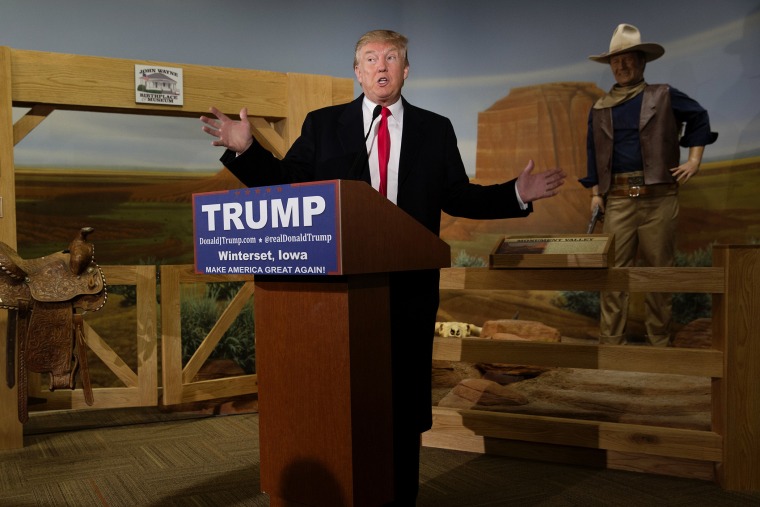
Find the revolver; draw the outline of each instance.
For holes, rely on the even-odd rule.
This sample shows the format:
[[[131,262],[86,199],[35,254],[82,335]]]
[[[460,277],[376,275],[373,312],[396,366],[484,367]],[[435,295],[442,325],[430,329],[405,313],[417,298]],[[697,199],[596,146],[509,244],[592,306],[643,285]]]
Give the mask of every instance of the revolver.
[[[597,221],[603,218],[603,213],[601,210],[600,206],[595,206],[589,223],[587,229],[587,234],[592,234],[596,225]]]

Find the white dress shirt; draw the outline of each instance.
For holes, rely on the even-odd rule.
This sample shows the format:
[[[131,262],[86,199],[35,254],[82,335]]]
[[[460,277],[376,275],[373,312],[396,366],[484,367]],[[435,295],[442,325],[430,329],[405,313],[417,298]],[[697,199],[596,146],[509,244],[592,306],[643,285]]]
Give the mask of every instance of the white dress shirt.
[[[399,100],[388,108],[391,114],[387,117],[390,137],[390,153],[387,170],[387,197],[394,205],[397,201],[398,187],[398,177],[403,121],[403,102]],[[372,126],[372,131],[367,140],[367,149],[369,161],[371,184],[377,191],[379,188],[379,167],[377,141],[377,134],[380,122],[380,116],[378,116]],[[369,131],[373,111],[377,105],[365,97],[363,103],[364,132]]]

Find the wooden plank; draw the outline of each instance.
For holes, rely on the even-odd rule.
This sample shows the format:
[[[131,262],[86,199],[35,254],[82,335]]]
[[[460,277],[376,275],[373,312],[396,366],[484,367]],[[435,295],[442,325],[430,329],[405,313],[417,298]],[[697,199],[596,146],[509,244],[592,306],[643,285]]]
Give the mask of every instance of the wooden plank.
[[[72,390],[57,390],[52,392],[45,390],[40,393],[46,400],[43,404],[30,405],[30,412],[38,411],[61,410],[72,409],[76,410],[132,407],[141,406],[139,389],[135,387],[125,388],[118,387],[114,388],[93,388],[94,403],[92,406],[86,405],[82,389]]]
[[[12,114],[12,89],[11,85],[12,73],[12,52],[9,48],[0,46],[0,240],[12,248],[17,249],[16,224],[15,188],[14,144]]]
[[[441,270],[440,289],[498,290],[567,290],[590,291],[610,290],[634,292],[672,292],[677,287],[677,292],[690,293],[724,293],[724,272],[722,268],[642,268],[574,269],[538,269],[520,270],[479,268],[449,268]]]
[[[453,434],[436,431],[428,431],[422,434],[422,445],[432,447],[486,454],[559,463],[572,464],[605,468],[607,452],[601,449],[595,449],[522,441],[463,434]]]
[[[87,322],[84,322],[85,334],[86,343],[90,350],[95,353],[112,372],[124,383],[126,387],[135,387],[139,384],[137,375],[107,343],[100,336]]]
[[[288,148],[300,134],[303,122],[306,116],[310,111],[327,106],[332,105],[333,95],[332,85],[333,81],[332,77],[295,73],[288,73],[288,112],[284,135]]]
[[[711,461],[703,461],[681,458],[665,457],[626,452],[608,451],[607,456],[607,468],[612,469],[671,476],[681,477],[706,481],[715,481],[715,463]]]
[[[758,336],[757,316],[760,305],[760,245],[717,245],[713,250],[713,263],[726,268],[726,293],[713,299],[713,310],[717,317],[714,321],[713,346],[724,350],[726,375],[713,383],[713,422],[715,431],[724,436],[723,459],[717,470],[718,480],[722,487],[729,490],[760,491],[760,391],[756,387],[760,372],[760,340]]]
[[[12,96],[9,76],[11,76],[11,53],[9,48],[0,46],[0,240],[16,249],[16,226],[14,152],[12,121]],[[0,309],[0,367],[2,374],[0,381],[0,449],[22,448],[23,444],[23,425],[18,421],[17,402],[17,381],[12,389],[8,387],[6,381],[7,348],[6,335],[8,314],[7,310]]]
[[[233,377],[229,377],[196,382],[183,385],[182,400],[183,403],[221,398],[237,396],[254,393],[258,393],[258,384],[257,375],[253,374]]]
[[[580,420],[468,410],[461,410],[433,407],[433,427],[430,431],[456,435],[461,434],[592,448],[711,461],[720,461],[722,454],[722,437],[712,432],[628,424]]]
[[[354,78],[340,78],[334,77],[332,80],[332,104],[342,104],[350,102],[356,97],[354,90]]]
[[[142,266],[128,265],[100,265],[107,284],[112,285],[137,285],[137,275],[138,269]]]
[[[161,295],[162,377],[163,396],[162,404],[167,405],[182,403],[182,363],[181,340],[181,322],[179,270],[176,266],[166,265],[161,267],[160,274],[161,278],[160,291]]]
[[[130,60],[12,49],[12,93],[14,105],[29,107],[39,104],[51,104],[63,109],[194,117],[207,113],[211,105],[230,115],[237,115],[242,107],[247,107],[250,116],[281,118],[287,117],[287,74],[267,71],[204,66],[143,60]],[[182,106],[166,106],[151,104],[136,104],[135,98],[134,64],[182,68],[184,81]]]
[[[283,159],[287,150],[287,144],[285,140],[274,128],[270,122],[262,118],[253,117],[248,119],[252,127],[252,133],[255,138],[263,147],[271,152],[278,158]]]
[[[136,266],[137,314],[137,370],[140,406],[154,406],[158,404],[158,347],[156,290],[157,285],[155,265]]]
[[[544,366],[674,374],[701,376],[718,378],[723,376],[723,355],[720,351],[700,349],[639,347],[554,343],[481,339],[477,338],[451,338],[435,337],[433,359],[452,361],[542,365]]]
[[[14,125],[14,147],[23,139],[47,117],[55,108],[49,105],[35,105],[21,118]]]
[[[605,468],[635,472],[673,476],[708,481],[714,480],[714,462],[634,453],[566,446],[492,438],[473,435],[453,435],[436,432],[427,432],[422,434],[422,442],[424,446],[469,452],[556,463],[572,464],[582,467]]]

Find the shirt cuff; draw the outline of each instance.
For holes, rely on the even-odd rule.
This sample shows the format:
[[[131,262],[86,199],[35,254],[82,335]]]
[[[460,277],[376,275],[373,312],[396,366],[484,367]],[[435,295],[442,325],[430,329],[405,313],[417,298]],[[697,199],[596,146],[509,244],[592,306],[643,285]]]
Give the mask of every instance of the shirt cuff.
[[[521,210],[526,210],[529,206],[525,203],[524,203],[520,195],[516,185],[515,186],[515,194],[519,205]]]

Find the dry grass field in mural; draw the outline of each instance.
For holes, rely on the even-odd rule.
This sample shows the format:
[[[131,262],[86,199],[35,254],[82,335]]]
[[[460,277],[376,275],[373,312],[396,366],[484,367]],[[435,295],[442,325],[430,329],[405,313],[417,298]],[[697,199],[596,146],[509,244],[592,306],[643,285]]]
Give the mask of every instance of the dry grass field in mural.
[[[37,257],[65,247],[73,233],[85,225],[95,227],[95,232],[90,239],[96,244],[96,258],[100,264],[138,264],[143,263],[188,264],[193,262],[193,231],[191,202],[193,193],[221,190],[239,187],[239,182],[225,170],[214,175],[171,173],[66,170],[62,169],[26,169],[16,171],[17,227],[19,253],[26,257]]]
[[[100,171],[82,171],[58,169],[18,169],[16,176],[18,251],[25,257],[41,256],[66,246],[73,233],[86,224],[97,229],[91,238],[96,245],[96,258],[102,264],[134,264],[145,262],[180,264],[193,262],[191,197],[193,193],[240,188],[240,182],[226,170],[210,175],[167,173]],[[760,192],[760,157],[746,160],[704,164],[699,174],[681,189],[681,210],[678,249],[685,252],[708,247],[712,242],[741,243],[760,239],[760,208],[756,199]],[[462,249],[469,254],[486,258],[501,235],[521,231],[527,220],[475,221],[445,217],[441,235],[451,246],[454,259]],[[570,213],[552,210],[542,222],[530,221],[530,227],[537,232],[562,234],[585,232],[586,223],[562,224],[559,218]],[[550,203],[567,204],[560,201],[543,201],[538,206],[547,207]],[[566,189],[576,191],[574,181],[568,181]]]

